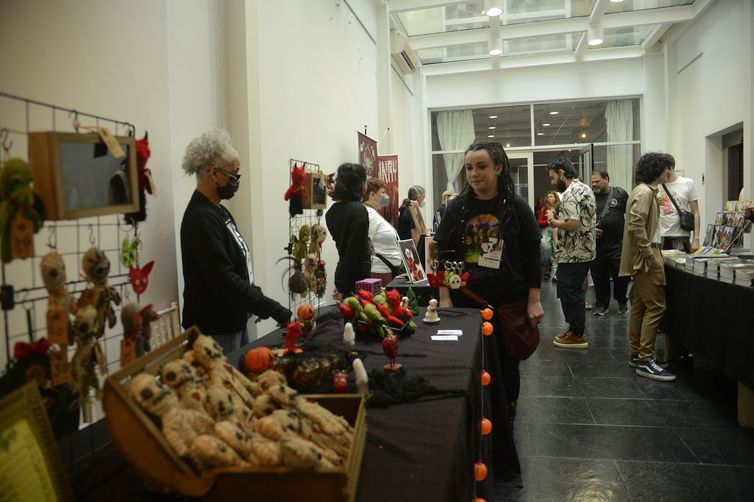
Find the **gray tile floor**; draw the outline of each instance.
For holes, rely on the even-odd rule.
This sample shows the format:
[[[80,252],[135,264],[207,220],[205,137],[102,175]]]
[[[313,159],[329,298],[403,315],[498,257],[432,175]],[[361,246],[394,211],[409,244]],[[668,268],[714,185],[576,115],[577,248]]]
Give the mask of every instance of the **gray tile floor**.
[[[672,361],[669,369],[679,377],[674,383],[657,382],[637,377],[627,363],[627,342],[628,314],[618,314],[614,302],[605,318],[596,318],[587,311],[587,331],[590,347],[586,350],[559,349],[552,345],[552,339],[565,328],[553,285],[543,283],[542,296],[545,318],[540,326],[542,337],[540,347],[531,358],[521,364],[522,381],[515,435],[522,468],[522,478],[496,486],[495,501],[754,501],[754,431],[740,428],[736,422],[735,383],[715,370],[694,369],[688,360]],[[659,356],[663,357],[664,340],[660,334],[657,344]],[[594,303],[591,287],[587,297]]]

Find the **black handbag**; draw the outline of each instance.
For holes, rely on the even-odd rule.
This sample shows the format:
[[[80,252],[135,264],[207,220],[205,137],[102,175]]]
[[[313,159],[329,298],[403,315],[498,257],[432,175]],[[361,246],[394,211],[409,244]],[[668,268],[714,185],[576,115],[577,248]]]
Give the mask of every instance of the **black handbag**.
[[[665,184],[662,184],[663,188],[668,196],[668,197],[675,208],[679,216],[680,224],[680,229],[687,231],[694,231],[695,227],[694,213],[680,209],[678,205],[670,193]]]

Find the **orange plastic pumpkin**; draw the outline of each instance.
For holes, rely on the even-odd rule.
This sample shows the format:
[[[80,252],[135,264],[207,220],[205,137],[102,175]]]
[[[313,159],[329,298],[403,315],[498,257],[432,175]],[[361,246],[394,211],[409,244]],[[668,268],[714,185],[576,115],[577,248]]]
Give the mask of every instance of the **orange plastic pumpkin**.
[[[481,382],[482,386],[488,386],[491,381],[491,376],[487,371],[483,370],[482,369],[481,376]]]
[[[306,321],[311,320],[314,316],[314,311],[313,307],[309,304],[302,304],[297,311],[297,315],[300,321]]]
[[[486,502],[486,500],[480,497],[475,497],[472,502]]]
[[[489,308],[486,308],[481,311],[481,315],[484,320],[487,321],[491,320],[494,314],[493,310]]]
[[[260,374],[262,373],[271,367],[274,361],[274,356],[271,350],[266,347],[257,347],[248,351],[245,357],[245,365],[248,371],[255,374]]]
[[[479,482],[484,480],[488,473],[488,471],[486,466],[483,462],[479,461],[474,464],[474,472],[475,480]]]
[[[481,432],[482,435],[486,435],[490,433],[492,430],[492,424],[490,420],[486,418],[482,418],[479,423],[479,427],[478,427]]]
[[[489,336],[494,332],[493,325],[489,322],[484,321],[482,325],[482,332],[485,336]]]

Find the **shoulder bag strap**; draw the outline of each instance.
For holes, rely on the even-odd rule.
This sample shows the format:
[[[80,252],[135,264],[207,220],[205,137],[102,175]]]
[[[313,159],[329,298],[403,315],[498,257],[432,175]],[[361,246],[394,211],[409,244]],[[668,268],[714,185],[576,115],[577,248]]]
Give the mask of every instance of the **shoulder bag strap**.
[[[395,276],[399,275],[402,271],[399,267],[397,267],[390,262],[382,255],[378,253],[375,253],[375,256],[379,258],[391,271],[391,273]]]
[[[662,184],[663,188],[671,202],[674,206],[679,216],[679,218],[682,212],[678,205],[670,193],[665,184]]]
[[[614,188],[610,187],[606,202],[599,216],[599,220],[600,222],[609,211],[611,200],[612,202],[614,191],[613,193]]]

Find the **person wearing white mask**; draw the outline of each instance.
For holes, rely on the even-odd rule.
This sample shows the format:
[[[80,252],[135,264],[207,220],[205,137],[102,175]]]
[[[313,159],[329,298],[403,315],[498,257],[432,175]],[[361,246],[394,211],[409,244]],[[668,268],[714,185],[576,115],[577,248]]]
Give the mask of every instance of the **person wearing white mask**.
[[[364,202],[369,218],[369,230],[368,235],[373,248],[371,271],[371,277],[381,279],[384,287],[400,272],[402,264],[398,242],[398,234],[391,224],[382,217],[379,210],[388,206],[391,198],[386,194],[386,183],[376,178],[369,178],[366,183]]]

